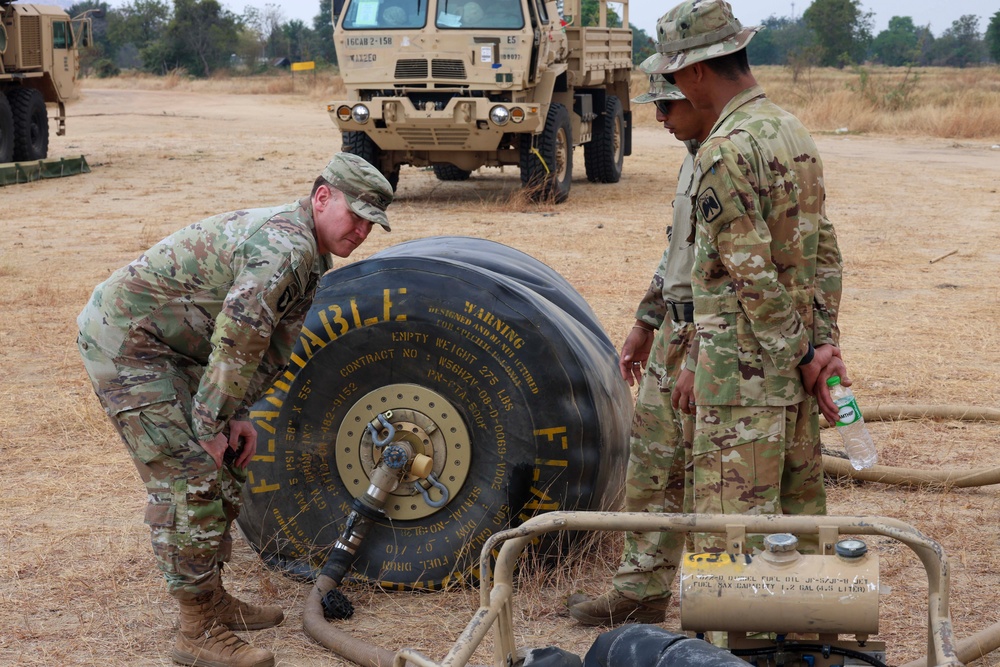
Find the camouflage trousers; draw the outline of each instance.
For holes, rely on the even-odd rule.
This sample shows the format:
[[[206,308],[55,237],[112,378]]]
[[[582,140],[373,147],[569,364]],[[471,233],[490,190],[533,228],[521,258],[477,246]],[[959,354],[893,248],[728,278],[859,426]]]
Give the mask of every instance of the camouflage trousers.
[[[693,417],[672,409],[670,392],[684,364],[694,333],[694,324],[672,322],[668,319],[655,333],[648,362],[639,385],[630,438],[630,453],[626,475],[625,511],[633,512],[679,513],[690,510],[690,458]],[[671,595],[673,583],[684,547],[685,534],[669,532],[653,533],[627,532],[620,566],[612,581],[614,588],[628,598],[638,600],[662,599]]]
[[[777,514],[822,515],[826,513],[826,501],[820,445],[817,402],[813,396],[798,404],[781,407],[697,406],[693,451],[694,511],[701,513],[728,514]],[[725,552],[725,537],[721,535],[695,534],[695,547],[697,551]],[[799,550],[814,553],[818,543],[815,535],[800,537]],[[747,537],[747,550],[762,548],[762,536]]]
[[[147,491],[145,522],[150,528],[153,553],[159,568],[165,577],[170,594],[180,599],[189,599],[215,588],[221,563],[229,560],[232,545],[231,526],[239,513],[241,488],[246,479],[244,471],[227,464],[218,470],[210,455],[197,443],[190,424],[192,394],[197,391],[200,373],[142,363],[134,367],[109,358],[105,352],[81,335],[78,346],[95,391],[131,456]]]

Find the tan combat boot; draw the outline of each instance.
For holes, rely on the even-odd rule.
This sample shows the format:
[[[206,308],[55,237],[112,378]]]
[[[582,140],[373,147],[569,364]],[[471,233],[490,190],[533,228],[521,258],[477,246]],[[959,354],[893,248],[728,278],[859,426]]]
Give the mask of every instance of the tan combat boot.
[[[215,592],[208,592],[193,599],[180,601],[180,627],[171,656],[176,663],[193,667],[274,667],[274,657],[269,651],[252,647],[230,631],[226,626],[219,622],[214,611]]]
[[[662,623],[665,619],[670,597],[657,600],[646,600],[641,602],[627,598],[618,591],[613,589],[593,599],[581,594],[573,594],[568,601],[570,615],[580,623],[584,625],[598,626],[615,625],[625,623]]]
[[[220,580],[219,584],[214,593],[214,610],[220,622],[233,631],[258,630],[273,627],[283,622],[283,612],[281,608],[275,605],[263,606],[257,606],[246,603],[234,597],[225,590]]]

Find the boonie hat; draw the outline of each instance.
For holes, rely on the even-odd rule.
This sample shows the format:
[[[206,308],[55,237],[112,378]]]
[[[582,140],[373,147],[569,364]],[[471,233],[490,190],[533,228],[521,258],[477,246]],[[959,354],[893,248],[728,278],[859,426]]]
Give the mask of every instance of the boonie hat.
[[[385,177],[371,164],[359,156],[344,152],[338,152],[331,160],[320,175],[344,195],[349,207],[358,215],[391,231],[385,210],[394,198],[393,189]]]
[[[639,95],[631,99],[631,103],[642,104],[653,102],[660,100],[681,100],[686,98],[678,87],[667,82],[663,75],[659,74],[652,74],[649,78],[649,91]]]
[[[692,64],[736,52],[746,47],[761,26],[744,27],[733,14],[730,4],[724,0],[688,0],[673,8],[660,18],[657,24],[657,53],[649,57],[640,64],[640,69],[647,74],[675,72]]]

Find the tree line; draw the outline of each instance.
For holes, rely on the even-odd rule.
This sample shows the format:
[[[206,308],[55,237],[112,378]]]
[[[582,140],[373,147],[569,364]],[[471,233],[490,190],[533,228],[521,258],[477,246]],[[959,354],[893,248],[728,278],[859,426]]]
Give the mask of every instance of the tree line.
[[[82,56],[84,69],[99,76],[114,75],[125,68],[161,74],[180,70],[196,76],[210,76],[215,70],[226,69],[252,73],[265,70],[280,58],[289,61],[313,60],[321,64],[336,64],[330,1],[319,0],[311,26],[300,20],[285,20],[280,4],[265,4],[263,8],[249,7],[237,15],[215,0],[134,0],[114,9],[105,2],[91,0],[74,4],[68,11],[73,16],[93,10],[93,44]],[[814,0],[799,18],[771,16],[763,22],[764,27],[747,49],[751,64],[842,67],[869,62],[893,66],[938,66],[967,67],[989,62],[1000,63],[1000,10],[990,18],[984,32],[980,31],[979,16],[963,15],[936,37],[927,26],[917,26],[911,17],[893,16],[886,30],[873,34],[873,13],[864,11],[860,0]],[[655,51],[655,39],[633,24],[633,60],[637,64]],[[596,25],[599,0],[583,0],[579,25]],[[607,23],[621,27],[621,19],[611,10]]]

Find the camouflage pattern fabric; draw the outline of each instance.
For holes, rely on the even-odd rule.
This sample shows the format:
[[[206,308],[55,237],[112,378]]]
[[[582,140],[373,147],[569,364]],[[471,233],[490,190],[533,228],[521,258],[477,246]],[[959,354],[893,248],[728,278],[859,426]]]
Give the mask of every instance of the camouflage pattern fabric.
[[[320,275],[331,267],[330,260],[317,252],[310,198],[304,198],[297,203],[266,209],[236,211],[211,217],[170,235],[98,286],[77,321],[85,341],[98,347],[121,366],[156,371],[166,368],[202,375],[192,398],[190,421],[197,440],[211,440],[232,417],[245,418],[249,407],[263,394],[287,363],[314,294]]]
[[[344,152],[340,152],[335,155],[324,169],[321,175],[330,185],[341,192],[352,211],[373,223],[381,225],[386,231],[392,231],[385,211],[394,198],[392,186],[378,169],[359,156]]]
[[[694,426],[693,416],[673,410],[669,394],[683,366],[694,332],[693,324],[668,321],[655,332],[649,359],[639,386],[630,439],[630,454],[626,474],[625,512],[675,513],[691,511],[691,442]],[[627,532],[620,567],[612,580],[612,585],[625,596],[639,601],[661,599],[671,595],[673,583],[684,547],[685,534],[668,531],[659,533]]]
[[[144,521],[150,528],[153,553],[159,568],[165,577],[169,593],[180,599],[192,599],[215,588],[219,564],[229,560],[232,547],[231,527],[239,512],[241,488],[246,479],[246,472],[226,462],[219,470],[210,455],[195,441],[189,421],[191,397],[198,387],[197,377],[180,370],[174,373],[136,369],[119,365],[81,337],[78,342],[80,352],[96,393],[129,452],[147,490],[147,503]]]
[[[199,443],[223,432],[230,419],[246,417],[249,407],[262,395],[286,365],[321,276],[331,264],[317,249],[309,197],[292,204],[266,209],[236,211],[212,217],[172,234],[98,286],[78,319],[80,351],[98,397],[126,445],[149,493],[145,521],[150,526],[154,553],[172,594],[182,598],[213,589],[218,563],[229,557],[230,527],[239,511],[243,472],[226,463],[220,471]]]
[[[841,296],[842,261],[833,228],[825,213],[825,193],[821,161],[815,144],[800,122],[768,100],[758,85],[735,96],[726,106],[709,139],[700,147],[696,210],[695,260],[692,281],[699,346],[695,385],[696,405],[787,406],[807,400],[797,366],[812,344],[838,343],[837,313]]]
[[[640,69],[647,74],[661,74],[672,73],[698,62],[726,55],[744,49],[761,27],[744,27],[733,14],[730,4],[724,0],[689,0],[674,7],[659,19],[657,25],[657,53],[650,56],[640,64]]]
[[[821,515],[827,513],[819,435],[818,408],[814,398],[807,401],[783,407],[698,406],[693,447],[693,506],[695,512],[719,514],[776,514]],[[695,551],[721,552],[726,550],[725,535],[694,534]],[[818,543],[816,535],[801,535],[798,549],[804,553],[817,552]],[[763,538],[759,536],[749,537],[745,546],[750,550],[763,548]]]
[[[837,315],[841,294],[842,261],[832,225],[826,217],[822,164],[812,139],[798,120],[769,101],[757,85],[737,95],[726,105],[711,135],[699,151],[699,173],[696,201],[695,263],[692,278],[699,348],[695,372],[696,432],[694,438],[695,510],[722,513],[825,513],[816,400],[805,393],[797,366],[812,344],[838,343]]]
[[[635,317],[656,327],[648,361],[639,385],[630,438],[630,453],[626,475],[625,511],[669,513],[691,511],[691,442],[694,424],[693,416],[674,410],[671,404],[671,389],[685,363],[694,334],[693,323],[673,322],[667,314],[666,301],[690,302],[690,274],[693,261],[693,245],[691,241],[691,192],[694,174],[694,155],[698,143],[691,142],[679,173],[672,224],[667,230],[668,245]],[[672,532],[652,533],[627,532],[620,567],[612,580],[612,586],[626,597],[640,601],[661,599],[671,595],[674,577],[682,555],[686,535]]]

